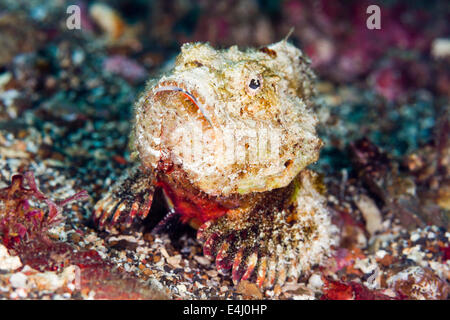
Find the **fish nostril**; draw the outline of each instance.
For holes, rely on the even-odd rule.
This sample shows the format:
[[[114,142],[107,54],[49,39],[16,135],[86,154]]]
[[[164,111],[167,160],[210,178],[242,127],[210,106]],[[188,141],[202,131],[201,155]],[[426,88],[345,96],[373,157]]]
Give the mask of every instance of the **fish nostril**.
[[[156,94],[162,92],[178,92],[182,94],[190,100],[200,111],[202,115],[207,121],[211,127],[213,127],[212,122],[206,111],[202,105],[193,94],[182,88],[175,85],[168,85],[166,86],[162,86],[158,87],[154,90],[154,94]]]
[[[288,168],[291,166],[292,162],[292,160],[289,160],[285,162],[284,165],[287,169]]]

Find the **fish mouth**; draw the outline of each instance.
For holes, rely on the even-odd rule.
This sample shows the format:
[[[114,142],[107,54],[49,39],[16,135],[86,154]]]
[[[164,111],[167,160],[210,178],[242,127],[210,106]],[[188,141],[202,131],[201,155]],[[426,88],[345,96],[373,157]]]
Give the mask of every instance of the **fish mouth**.
[[[166,84],[164,83],[157,86],[153,91],[153,95],[155,96],[159,93],[164,92],[179,92],[185,96],[197,107],[201,114],[211,127],[213,127],[213,123],[211,118],[208,112],[205,107],[205,104],[201,100],[200,96],[192,91],[187,90],[184,86],[174,83]]]

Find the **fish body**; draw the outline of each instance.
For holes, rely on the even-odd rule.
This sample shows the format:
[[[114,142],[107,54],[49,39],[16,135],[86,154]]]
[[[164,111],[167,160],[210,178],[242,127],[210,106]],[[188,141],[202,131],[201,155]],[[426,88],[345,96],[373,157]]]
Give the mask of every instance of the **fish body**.
[[[197,229],[197,237],[203,244],[204,254],[214,259],[218,270],[232,276],[233,281],[250,280],[265,288],[284,283],[288,277],[297,278],[328,255],[335,240],[335,231],[325,205],[324,188],[318,175],[305,167],[317,160],[322,143],[316,132],[317,119],[313,110],[314,74],[310,68],[308,58],[295,46],[284,40],[263,48],[241,51],[235,46],[227,49],[217,50],[205,43],[184,44],[172,70],[159,78],[150,81],[135,106],[134,142],[139,158],[139,165],[112,188],[108,194],[97,204],[94,219],[99,227],[108,229],[118,225],[129,226],[144,219],[149,214],[155,189],[161,188],[172,213],[179,215],[182,221]]]

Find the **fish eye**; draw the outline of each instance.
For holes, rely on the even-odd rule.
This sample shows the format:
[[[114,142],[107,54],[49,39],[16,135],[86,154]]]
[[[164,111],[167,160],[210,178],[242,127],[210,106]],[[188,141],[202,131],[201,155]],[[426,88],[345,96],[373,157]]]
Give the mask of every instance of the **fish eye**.
[[[254,90],[258,89],[261,85],[261,83],[259,79],[251,79],[249,84],[249,88],[253,90]]]
[[[259,75],[255,75],[253,76],[248,78],[247,82],[246,91],[248,95],[252,96],[258,93],[261,89],[263,84],[263,80],[261,76]]]

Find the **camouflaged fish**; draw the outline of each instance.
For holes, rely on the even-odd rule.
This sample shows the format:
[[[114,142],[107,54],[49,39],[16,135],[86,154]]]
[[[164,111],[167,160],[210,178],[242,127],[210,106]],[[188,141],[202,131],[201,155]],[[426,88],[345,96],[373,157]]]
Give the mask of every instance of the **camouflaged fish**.
[[[312,97],[314,93],[314,76],[306,56],[293,45],[284,40],[263,48],[241,51],[235,46],[225,50],[217,50],[206,43],[191,43],[183,45],[173,68],[168,74],[150,82],[135,106],[134,142],[141,163],[111,190],[96,206],[94,220],[99,227],[107,229],[128,227],[143,220],[150,212],[155,189],[161,188],[169,206],[169,215],[177,214],[182,221],[197,229],[197,239],[203,243],[204,255],[214,260],[219,272],[231,275],[235,283],[244,280],[255,281],[262,289],[285,283],[286,279],[294,280],[324,259],[329,253],[334,242],[334,229],[325,205],[324,188],[317,175],[305,167],[318,159],[321,142],[316,133],[317,120],[312,109]]]

